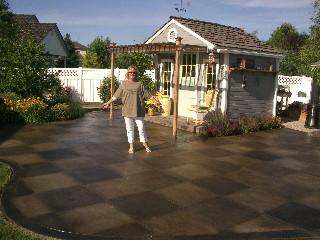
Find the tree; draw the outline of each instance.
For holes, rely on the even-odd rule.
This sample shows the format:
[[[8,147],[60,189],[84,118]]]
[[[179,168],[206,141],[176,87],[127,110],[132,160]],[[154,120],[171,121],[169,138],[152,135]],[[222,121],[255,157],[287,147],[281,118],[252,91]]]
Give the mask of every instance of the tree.
[[[301,75],[304,75],[309,76],[315,79],[320,83],[320,71],[319,67],[315,69],[312,69],[311,66],[314,63],[320,60],[320,0],[315,0],[313,4],[314,11],[312,16],[311,19],[313,23],[310,28],[311,32],[307,40],[305,45],[302,48],[300,53],[301,57],[302,64],[301,65]]]
[[[318,25],[319,27],[320,23],[320,0],[315,0],[312,5],[313,7],[313,14],[311,18],[311,19],[315,26]]]
[[[299,52],[301,48],[305,43],[308,35],[304,33],[300,34],[292,24],[288,23],[282,23],[271,35],[270,39],[266,42],[272,46],[276,48],[285,56],[280,65],[280,70],[281,74],[290,75],[298,75],[300,71],[298,67],[302,64],[299,56]]]
[[[4,0],[0,0],[0,39],[1,39],[14,36],[15,33],[17,28],[15,21],[14,23],[13,15],[9,10],[9,6],[7,2]]]
[[[72,42],[70,34],[67,33],[64,37],[64,41],[68,51],[67,53],[68,55],[66,59],[66,67],[71,67],[69,68],[75,67],[79,67],[80,65],[80,54],[77,52],[76,51],[73,41]],[[57,59],[56,67],[64,67],[64,58],[60,57],[59,57],[58,61]]]
[[[110,46],[110,40],[108,37],[104,40],[103,41],[103,37],[96,37],[88,46],[87,52],[84,58],[83,63],[83,67],[92,68],[110,68],[111,62],[111,55],[109,51],[108,50]],[[96,57],[97,62],[91,60],[93,56],[97,56]],[[90,60],[88,59],[86,58],[90,58]]]
[[[116,66],[120,68],[127,68],[131,65],[135,65],[139,70],[140,73],[144,73],[146,69],[147,70],[150,69],[150,64],[152,60],[152,55],[143,53],[123,53],[116,57]]]
[[[270,39],[268,41],[269,44],[274,47],[283,52],[299,52],[300,47],[304,45],[306,41],[307,36],[305,33],[301,34],[297,31],[295,27],[290,23],[285,22],[280,25],[271,35]]]
[[[96,53],[94,52],[87,52],[84,58],[83,59],[82,63],[82,67],[87,68],[98,68],[98,58]]]
[[[131,65],[133,65],[137,67],[139,72],[139,81],[141,81],[146,87],[149,91],[153,92],[155,88],[154,84],[152,80],[149,76],[145,74],[145,71],[150,69],[150,65],[152,60],[152,55],[143,53],[121,53],[116,59],[116,66],[120,68],[127,68]]]
[[[0,23],[1,28],[5,26],[12,28],[3,34],[1,34],[0,41],[0,92],[13,92],[23,97],[40,97],[43,93],[59,83],[54,75],[48,74],[49,59],[47,54],[44,54],[44,46],[38,44],[35,38],[31,33],[27,34],[23,34],[18,27],[18,24],[14,22],[13,15],[9,10],[8,4],[4,0],[0,0],[0,8],[1,12]]]

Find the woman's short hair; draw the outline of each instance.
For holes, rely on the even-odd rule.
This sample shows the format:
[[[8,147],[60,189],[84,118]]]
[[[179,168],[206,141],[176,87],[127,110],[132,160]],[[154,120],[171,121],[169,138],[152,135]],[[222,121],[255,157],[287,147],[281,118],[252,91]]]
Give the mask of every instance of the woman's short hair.
[[[136,73],[136,78],[138,78],[139,71],[138,70],[136,66],[131,65],[127,68],[126,79],[128,79],[128,73],[130,70],[134,70]]]

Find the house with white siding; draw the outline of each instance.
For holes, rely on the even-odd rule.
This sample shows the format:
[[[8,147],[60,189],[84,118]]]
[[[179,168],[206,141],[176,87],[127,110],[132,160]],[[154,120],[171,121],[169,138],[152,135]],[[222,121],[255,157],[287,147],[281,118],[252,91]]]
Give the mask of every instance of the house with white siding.
[[[53,61],[58,57],[62,57],[66,58],[68,53],[64,40],[58,28],[56,23],[40,23],[36,16],[37,15],[25,14],[15,14],[14,17],[20,28],[24,34],[32,33],[35,37],[38,44],[44,46],[44,52],[49,54],[53,65]]]

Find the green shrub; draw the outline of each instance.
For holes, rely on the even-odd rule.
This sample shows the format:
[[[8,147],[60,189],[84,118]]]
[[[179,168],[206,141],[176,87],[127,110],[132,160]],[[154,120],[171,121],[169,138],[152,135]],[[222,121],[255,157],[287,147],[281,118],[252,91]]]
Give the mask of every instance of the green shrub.
[[[4,93],[6,94],[1,94],[0,99],[0,124],[25,124],[25,120],[24,119],[19,112],[15,111],[9,106],[5,104],[6,102],[5,98],[6,99],[9,99],[13,101],[20,99],[21,98],[17,95],[13,93]]]
[[[52,106],[58,103],[70,103],[72,102],[73,94],[75,91],[72,87],[66,86],[62,86],[56,85],[51,91],[50,93],[46,93],[45,96],[47,102],[49,106]]]
[[[14,101],[16,101],[21,99],[23,98],[19,95],[13,92],[5,92],[0,94],[0,98],[9,100]]]
[[[277,117],[274,117],[272,114],[268,113],[259,113],[261,114],[251,115],[242,115],[238,117],[237,122],[238,122],[241,129],[242,133],[246,133],[260,131],[271,129],[279,128],[283,125],[282,124],[281,118]]]
[[[203,134],[207,134],[212,137],[227,136],[239,134],[240,130],[238,125],[237,123],[230,120],[227,115],[225,115],[220,112],[218,112],[212,111],[205,115],[204,120],[205,132],[201,133]]]
[[[153,82],[151,77],[146,74],[141,74],[143,75],[139,75],[139,81],[143,83],[143,85],[147,88],[150,93],[151,91],[151,93],[155,91],[155,86],[154,82]]]
[[[111,77],[109,76],[103,79],[101,84],[100,87],[97,87],[98,94],[102,102],[107,102],[111,97]],[[115,77],[114,84],[114,91],[118,88],[119,84],[119,83]]]
[[[69,103],[59,103],[51,107],[50,108],[51,115],[52,119],[56,121],[65,120],[69,120],[78,118],[82,117],[85,113],[85,111],[80,102],[73,102]]]
[[[281,128],[282,124],[281,118],[272,116],[272,114],[264,113],[253,115],[240,115],[235,121],[231,121],[228,116],[221,113],[212,111],[207,114],[204,118],[204,124],[203,122],[204,129],[201,134],[210,136],[214,137],[236,135],[246,133],[266,130],[271,129]]]
[[[50,108],[52,119],[57,121],[62,120],[67,120],[71,118],[70,108],[68,104],[64,103],[58,103],[56,104]]]
[[[85,110],[82,106],[80,102],[76,101],[75,102],[71,102],[69,105],[69,110],[71,115],[70,119],[76,119],[84,116],[85,112]]]
[[[246,133],[259,131],[260,125],[258,118],[252,115],[240,115],[237,120],[239,124],[242,131],[242,133]]]
[[[15,100],[5,99],[2,109],[1,113],[1,118],[4,123],[21,123],[23,122],[32,124],[48,122],[50,120],[47,108],[47,104],[41,99],[39,98],[33,98],[21,99]],[[14,119],[16,116],[17,120]]]
[[[24,124],[26,123],[24,118],[23,117],[19,112],[8,109],[4,107],[0,107],[0,124]]]
[[[79,118],[85,115],[85,111],[80,102],[76,101],[67,103],[59,103],[54,105],[50,107],[43,99],[39,98],[29,98],[21,99],[19,95],[12,93],[6,93],[0,95],[0,124],[28,124],[45,123],[53,120],[67,120]],[[67,91],[67,95],[69,95],[70,91]]]

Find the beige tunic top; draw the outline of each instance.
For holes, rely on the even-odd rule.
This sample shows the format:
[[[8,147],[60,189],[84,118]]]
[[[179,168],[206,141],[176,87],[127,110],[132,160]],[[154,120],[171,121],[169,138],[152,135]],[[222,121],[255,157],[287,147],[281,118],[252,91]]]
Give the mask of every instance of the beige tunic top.
[[[114,95],[114,97],[118,99],[121,98],[122,100],[123,105],[122,110],[122,116],[127,117],[144,117],[145,115],[145,103],[144,101],[149,99],[153,96],[150,93],[144,86],[141,82],[131,82],[127,80],[122,82],[122,83],[116,91]]]

